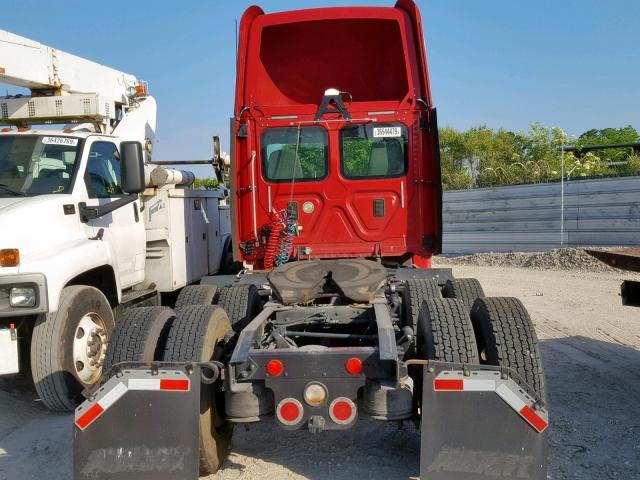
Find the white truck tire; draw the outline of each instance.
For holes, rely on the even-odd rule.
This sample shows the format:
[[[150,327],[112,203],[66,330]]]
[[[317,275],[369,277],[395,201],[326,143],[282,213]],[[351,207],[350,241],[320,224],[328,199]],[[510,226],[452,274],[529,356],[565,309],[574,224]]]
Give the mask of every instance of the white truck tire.
[[[81,390],[97,383],[102,379],[104,358],[109,340],[114,328],[114,315],[108,300],[100,290],[89,286],[68,286],[63,289],[57,312],[39,316],[34,327],[31,345],[31,367],[33,379],[38,395],[46,407],[53,411],[73,411],[82,400]]]

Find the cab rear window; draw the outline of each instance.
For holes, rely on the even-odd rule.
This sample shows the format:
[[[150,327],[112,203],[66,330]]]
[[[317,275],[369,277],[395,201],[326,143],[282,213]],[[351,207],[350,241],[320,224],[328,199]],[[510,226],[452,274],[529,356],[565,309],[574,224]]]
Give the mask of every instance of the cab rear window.
[[[326,178],[328,171],[328,138],[327,131],[322,127],[310,126],[308,127],[274,128],[266,130],[263,134],[261,140],[261,151],[263,175],[268,181],[277,182],[310,181]]]
[[[406,172],[408,140],[407,128],[402,124],[396,123],[384,124],[353,125],[342,128],[340,132],[341,164],[342,175],[346,178],[353,179],[378,178],[389,178],[403,176]]]

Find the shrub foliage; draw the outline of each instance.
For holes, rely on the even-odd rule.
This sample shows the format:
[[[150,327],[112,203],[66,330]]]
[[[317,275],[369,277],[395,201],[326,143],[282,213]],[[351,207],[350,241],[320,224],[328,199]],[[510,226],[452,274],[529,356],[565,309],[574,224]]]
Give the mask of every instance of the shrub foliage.
[[[444,189],[458,189],[556,181],[560,180],[564,160],[565,179],[581,179],[590,177],[640,174],[640,157],[634,154],[631,148],[615,149],[581,153],[562,153],[562,145],[586,146],[637,142],[640,136],[633,126],[588,131],[577,138],[569,138],[562,129],[533,124],[528,132],[514,132],[501,129],[495,130],[486,126],[474,127],[462,132],[446,126],[440,130],[442,180]]]

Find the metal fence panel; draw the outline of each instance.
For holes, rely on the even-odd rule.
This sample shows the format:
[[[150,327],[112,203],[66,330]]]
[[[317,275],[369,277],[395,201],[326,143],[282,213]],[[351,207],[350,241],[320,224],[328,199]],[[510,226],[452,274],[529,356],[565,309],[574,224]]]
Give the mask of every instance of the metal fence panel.
[[[443,254],[465,254],[479,252],[540,251],[565,246],[595,246],[640,245],[640,177],[625,177],[566,182],[564,188],[564,202],[561,193],[561,183],[513,186],[444,192],[443,211],[444,235]],[[564,229],[560,228],[563,202],[564,206]]]

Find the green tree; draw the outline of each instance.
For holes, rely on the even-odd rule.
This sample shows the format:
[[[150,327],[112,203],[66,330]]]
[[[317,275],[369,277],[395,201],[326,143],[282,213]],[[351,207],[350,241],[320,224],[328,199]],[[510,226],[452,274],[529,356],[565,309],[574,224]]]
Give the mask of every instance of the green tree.
[[[495,130],[485,125],[471,128],[465,131],[458,131],[449,127],[440,128],[441,166],[443,188],[448,189],[458,189],[556,181],[560,179],[563,159],[562,145],[593,145],[619,143],[632,143],[638,141],[638,134],[634,127],[610,128],[585,132],[577,139],[570,139],[562,129],[535,124],[526,132],[514,132],[502,129]],[[566,178],[575,179],[613,175],[640,175],[640,157],[633,154],[632,148],[564,154],[564,169]]]
[[[632,125],[626,127],[620,128],[593,129],[581,134],[575,143],[576,146],[597,145],[605,145],[629,143],[634,143],[640,141],[640,136],[637,131]],[[603,161],[608,163],[629,161],[633,154],[632,148],[624,148],[622,149],[610,149],[597,151],[597,155]]]
[[[220,182],[216,179],[210,178],[196,178],[193,187],[195,188],[210,189],[214,189],[218,187],[219,183]]]

